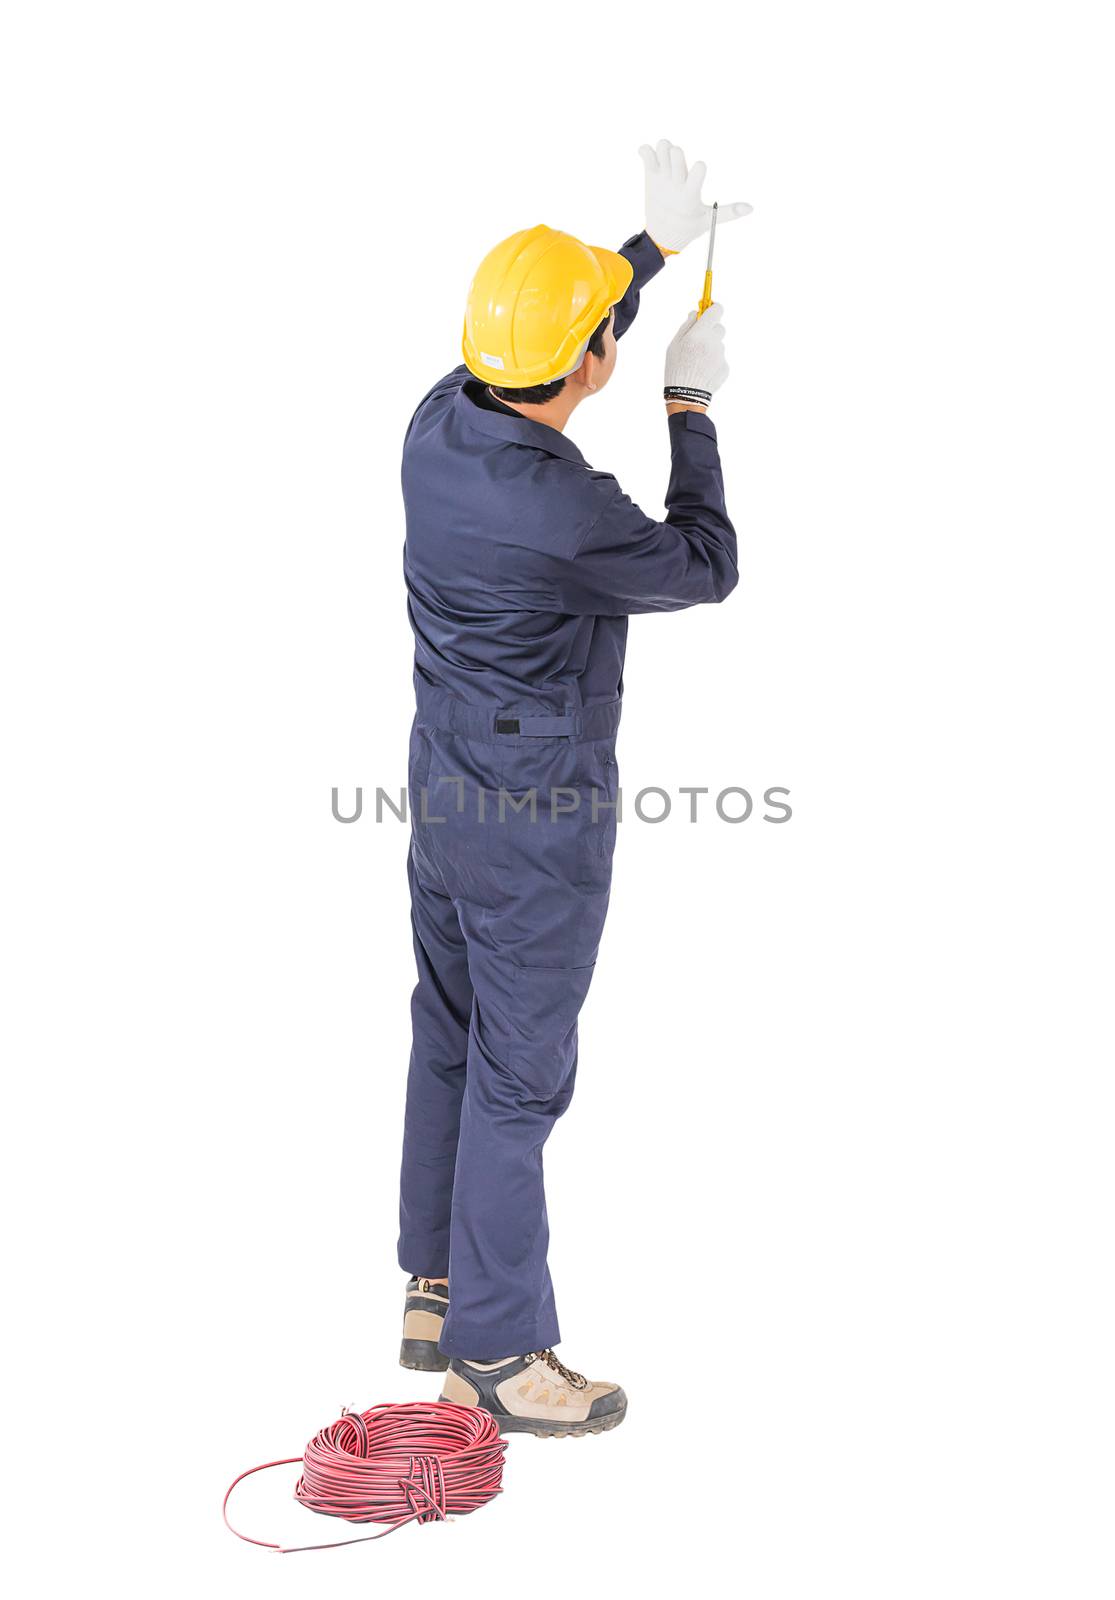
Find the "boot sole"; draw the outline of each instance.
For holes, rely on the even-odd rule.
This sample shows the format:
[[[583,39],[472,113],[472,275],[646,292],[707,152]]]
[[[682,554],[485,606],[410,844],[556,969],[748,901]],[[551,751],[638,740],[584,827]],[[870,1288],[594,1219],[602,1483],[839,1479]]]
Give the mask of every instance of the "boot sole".
[[[621,1408],[603,1417],[585,1419],[581,1422],[565,1424],[547,1422],[541,1419],[523,1418],[511,1416],[496,1416],[496,1420],[501,1434],[518,1432],[531,1434],[537,1438],[564,1438],[579,1437],[611,1431],[624,1420],[627,1408],[626,1404]]]
[[[411,1339],[402,1339],[399,1363],[405,1369],[426,1372],[445,1372],[449,1366],[449,1360],[432,1341]]]

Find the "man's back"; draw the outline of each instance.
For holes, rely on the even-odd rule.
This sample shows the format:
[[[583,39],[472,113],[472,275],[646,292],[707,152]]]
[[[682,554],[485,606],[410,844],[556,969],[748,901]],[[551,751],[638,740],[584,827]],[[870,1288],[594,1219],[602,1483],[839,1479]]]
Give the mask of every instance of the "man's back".
[[[407,521],[405,572],[419,678],[466,700],[522,709],[531,706],[570,708],[615,698],[620,691],[627,617],[563,612],[560,585],[588,531],[619,490],[614,478],[591,471],[574,444],[555,429],[515,414],[459,368],[436,385],[418,406],[404,445],[402,479]]]

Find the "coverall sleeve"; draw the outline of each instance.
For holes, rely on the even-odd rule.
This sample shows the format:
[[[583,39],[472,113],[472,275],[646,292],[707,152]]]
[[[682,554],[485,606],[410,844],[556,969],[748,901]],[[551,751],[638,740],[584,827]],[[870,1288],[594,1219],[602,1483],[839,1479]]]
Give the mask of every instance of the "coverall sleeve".
[[[611,479],[614,491],[570,558],[555,561],[550,574],[560,611],[574,615],[617,615],[669,611],[723,600],[738,584],[737,539],[727,513],[715,426],[704,413],[681,412],[668,417],[672,451],[672,469],[666,496],[667,517],[657,522],[639,509]]]
[[[640,290],[664,267],[664,259],[659,249],[646,233],[642,232],[627,240],[620,248],[619,253],[631,263],[634,275],[630,286],[615,308],[614,336],[618,339],[626,332],[634,320],[639,308]]]

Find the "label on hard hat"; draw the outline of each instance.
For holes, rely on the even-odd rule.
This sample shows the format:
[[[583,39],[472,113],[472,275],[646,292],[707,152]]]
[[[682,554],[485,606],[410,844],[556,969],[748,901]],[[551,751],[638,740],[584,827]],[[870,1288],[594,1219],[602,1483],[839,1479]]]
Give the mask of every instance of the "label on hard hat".
[[[498,370],[504,370],[505,363],[501,357],[481,351],[480,358],[483,363]]]

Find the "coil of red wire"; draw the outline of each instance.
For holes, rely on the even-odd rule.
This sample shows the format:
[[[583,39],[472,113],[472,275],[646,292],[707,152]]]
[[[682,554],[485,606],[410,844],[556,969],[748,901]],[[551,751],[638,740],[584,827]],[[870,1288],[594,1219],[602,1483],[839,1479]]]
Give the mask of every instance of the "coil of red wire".
[[[441,1402],[431,1403],[381,1404],[363,1412],[343,1411],[339,1419],[320,1431],[307,1445],[304,1456],[265,1463],[239,1474],[226,1492],[223,1509],[226,1526],[242,1540],[284,1553],[354,1544],[380,1538],[411,1521],[428,1522],[477,1510],[500,1493],[505,1443],[492,1416],[484,1410]],[[227,1511],[230,1494],[245,1477],[272,1467],[297,1463],[301,1458],[303,1470],[294,1497],[311,1510],[357,1523],[387,1523],[380,1533],[354,1539],[291,1547],[249,1537],[232,1526]]]

